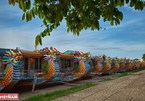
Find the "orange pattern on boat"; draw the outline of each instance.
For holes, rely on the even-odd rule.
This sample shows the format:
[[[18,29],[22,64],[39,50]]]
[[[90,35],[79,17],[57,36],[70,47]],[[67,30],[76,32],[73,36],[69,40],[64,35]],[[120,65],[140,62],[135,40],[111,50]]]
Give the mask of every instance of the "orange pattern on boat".
[[[8,84],[12,81],[13,75],[13,67],[12,66],[10,67],[6,67],[6,70],[4,72],[5,77],[1,80],[3,81],[0,81],[0,84],[4,86],[4,87],[8,85],[10,85]]]
[[[79,64],[79,70],[76,72],[72,74],[77,77],[82,77],[85,73],[86,72],[85,65],[83,61],[80,61]]]
[[[55,69],[53,60],[49,60],[49,68],[46,75],[44,76],[45,80],[49,80],[50,79],[54,76],[55,72]]]
[[[111,67],[110,63],[106,62],[105,61],[104,66],[102,72],[104,74],[106,74],[111,68]]]
[[[113,65],[111,69],[114,73],[115,72],[119,69],[119,64],[117,63],[115,63],[114,66]]]
[[[95,67],[95,72],[98,73],[101,71],[101,65],[97,60]]]

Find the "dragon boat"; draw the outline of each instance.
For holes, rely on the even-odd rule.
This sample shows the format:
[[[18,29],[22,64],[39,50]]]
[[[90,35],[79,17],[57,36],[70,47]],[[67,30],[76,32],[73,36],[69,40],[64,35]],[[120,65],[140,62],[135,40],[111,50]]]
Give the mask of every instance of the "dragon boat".
[[[95,73],[94,68],[91,64],[91,59],[89,55],[91,54],[89,52],[85,53],[77,51],[66,50],[68,51],[64,52],[64,54],[71,55],[75,56],[74,57],[74,64],[75,70],[72,72],[65,75],[64,74],[63,80],[67,82],[69,82],[77,80],[86,78],[90,78],[90,77],[94,76]]]
[[[108,60],[105,56],[96,56],[91,59],[94,61],[95,65],[95,69],[97,74],[100,75],[104,75],[109,74],[109,73],[111,69],[111,65]]]
[[[3,92],[3,91],[5,92],[9,90],[14,86],[16,85],[19,86],[24,86],[36,84],[36,85],[45,83],[52,79],[54,75],[55,70],[52,65],[51,67],[52,63],[51,61],[47,61],[49,62],[47,66],[49,67],[45,67],[46,61],[44,61],[44,57],[42,52],[36,51],[27,51],[16,49],[0,49],[1,51],[1,68],[0,85],[0,91]],[[37,81],[35,80],[37,77]]]
[[[124,59],[119,59],[118,64],[119,62],[119,67],[118,71],[119,73],[124,72],[126,71],[125,66]]]
[[[111,63],[111,68],[109,72],[109,74],[114,74],[118,72],[120,66],[117,58],[110,58],[109,56],[109,60],[108,58],[110,65]]]
[[[102,74],[102,75],[111,73],[122,72],[128,71],[141,68],[145,68],[145,62],[142,62],[138,60],[110,58],[103,55],[104,56],[99,56],[91,57],[89,52],[85,53],[77,51],[74,51],[68,50],[63,53],[58,51],[57,49],[52,47],[48,48],[47,47],[40,50],[34,51],[29,51],[18,49],[19,48],[13,49],[0,49],[0,92],[6,92],[15,87],[31,86],[33,91],[34,90],[35,86],[45,84],[47,84],[51,82],[71,82],[82,79],[95,76],[95,75]]]
[[[0,75],[0,91],[3,92],[3,91],[6,92],[15,86],[34,86],[43,84],[48,83],[51,81],[56,82],[71,82],[92,74],[89,74],[92,72],[91,69],[90,61],[88,55],[90,53],[81,53],[77,51],[70,51],[69,55],[67,52],[69,51],[62,53],[60,52],[56,49],[51,47],[49,50],[47,47],[37,51],[28,51],[17,49],[0,49],[0,64],[1,68]]]

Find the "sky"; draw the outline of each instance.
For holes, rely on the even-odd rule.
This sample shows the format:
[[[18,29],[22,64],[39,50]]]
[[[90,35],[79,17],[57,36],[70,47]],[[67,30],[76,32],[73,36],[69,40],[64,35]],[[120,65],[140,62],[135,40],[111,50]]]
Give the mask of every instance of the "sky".
[[[60,51],[63,52],[67,50],[76,50],[86,52],[91,52],[92,57],[93,56],[98,55],[102,55],[104,54],[110,57],[129,58],[135,59],[136,58],[141,58],[142,56],[145,52],[145,10],[141,11],[136,11],[126,5],[124,5],[126,6],[119,9],[123,12],[124,16],[123,20],[120,25],[116,26],[110,26],[109,23],[101,21],[100,19],[100,23],[103,28],[106,28],[106,30],[102,30],[98,31],[99,30],[91,31],[90,29],[81,31],[80,35],[79,36],[75,36],[71,33],[67,33],[65,20],[64,22],[64,19],[61,24],[57,29],[52,32],[51,31],[51,36],[45,37],[43,40],[43,44],[42,46],[38,46],[38,49],[41,49],[45,47],[50,47],[52,46],[56,48]],[[27,23],[26,22],[21,20],[22,15],[23,13],[17,6],[13,6],[8,4],[8,0],[0,0],[0,48],[14,48],[19,47],[20,49],[29,50],[33,51],[35,48],[35,38],[37,34],[38,34],[45,29],[41,27],[42,23],[40,19],[36,18],[31,21]]]

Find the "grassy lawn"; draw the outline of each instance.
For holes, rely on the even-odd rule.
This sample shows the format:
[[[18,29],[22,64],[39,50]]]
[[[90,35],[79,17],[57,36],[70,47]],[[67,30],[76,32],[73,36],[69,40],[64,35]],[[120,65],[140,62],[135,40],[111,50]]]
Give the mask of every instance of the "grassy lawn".
[[[117,78],[118,78],[129,75],[142,75],[138,73],[135,73],[143,70],[145,70],[145,68],[141,68],[141,69],[134,70],[125,72],[123,73],[119,73],[121,74],[117,75],[107,78],[106,77],[103,81],[113,80]]]
[[[74,86],[65,90],[60,90],[49,93],[43,94],[39,94],[35,96],[30,97],[24,100],[21,101],[50,101],[60,97],[64,96],[77,92],[85,89],[90,87],[95,86],[95,84],[89,83],[86,84],[80,85],[78,86]]]
[[[44,94],[39,94],[28,98],[24,100],[21,101],[51,101],[60,97],[64,96],[77,92],[85,89],[96,85],[96,84],[91,83],[87,83],[87,84],[80,85],[78,86],[74,86],[65,90],[60,90]],[[101,82],[110,80],[114,80],[114,79],[129,75],[141,75],[139,73],[135,73],[141,71],[141,70],[145,70],[145,68],[141,69],[135,70],[132,71],[129,71],[122,73],[119,74],[108,78],[106,78],[102,81]]]

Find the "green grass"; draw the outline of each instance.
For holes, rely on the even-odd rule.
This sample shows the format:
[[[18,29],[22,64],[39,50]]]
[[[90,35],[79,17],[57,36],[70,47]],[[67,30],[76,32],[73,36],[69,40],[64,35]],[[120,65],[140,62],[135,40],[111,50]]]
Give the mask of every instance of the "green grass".
[[[122,73],[118,75],[117,75],[107,78],[106,77],[103,81],[113,80],[117,78],[123,77],[129,75],[142,75],[135,72],[138,72],[144,70],[145,70],[145,68],[140,68],[140,69],[129,71]]]
[[[118,75],[117,75],[107,78],[106,77],[103,81],[113,80],[124,76],[131,75],[132,75],[132,73],[124,72],[126,73],[122,73]]]
[[[60,97],[64,96],[77,92],[85,89],[90,87],[95,86],[95,84],[89,83],[81,85],[77,86],[74,86],[65,90],[60,90],[49,93],[43,94],[39,94],[35,96],[30,97],[22,101],[50,101]]]
[[[39,94],[28,98],[22,101],[51,101],[60,97],[64,96],[77,92],[85,89],[96,85],[97,84],[88,83],[86,84],[81,85],[77,86],[74,86],[65,90],[60,90],[44,94]],[[145,70],[145,67],[144,69],[140,69],[126,72],[122,73],[121,73],[118,75],[113,76],[105,79],[102,81],[114,80],[114,79],[129,75],[141,75],[136,73],[137,72],[138,72],[142,70]]]

